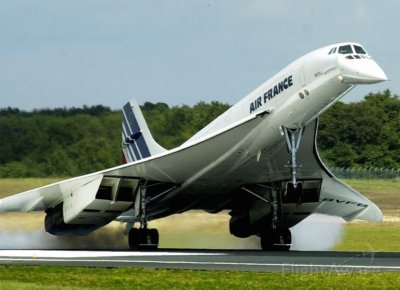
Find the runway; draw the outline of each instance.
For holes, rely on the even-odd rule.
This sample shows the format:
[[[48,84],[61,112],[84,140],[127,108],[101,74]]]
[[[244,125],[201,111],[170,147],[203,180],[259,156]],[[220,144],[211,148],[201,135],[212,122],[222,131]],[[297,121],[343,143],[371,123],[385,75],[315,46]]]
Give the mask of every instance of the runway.
[[[183,269],[210,270],[226,270],[295,273],[320,272],[374,272],[400,271],[400,253],[347,252],[270,252],[242,250],[225,251],[195,250],[160,250],[152,252],[112,251],[40,250],[0,250],[0,265],[38,265],[104,267],[129,267],[152,268]]]

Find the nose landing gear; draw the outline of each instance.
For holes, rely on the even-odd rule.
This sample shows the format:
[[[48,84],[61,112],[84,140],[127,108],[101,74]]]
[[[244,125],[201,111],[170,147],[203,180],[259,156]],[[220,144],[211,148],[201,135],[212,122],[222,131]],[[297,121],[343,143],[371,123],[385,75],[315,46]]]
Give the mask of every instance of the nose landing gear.
[[[291,179],[287,186],[287,193],[291,196],[297,196],[297,203],[300,204],[302,203],[303,189],[303,184],[297,181],[297,170],[300,166],[297,163],[297,152],[299,148],[301,139],[303,132],[303,127],[296,129],[291,129],[283,127],[283,131],[288,149],[289,153],[291,154],[291,158],[287,167],[290,167]]]

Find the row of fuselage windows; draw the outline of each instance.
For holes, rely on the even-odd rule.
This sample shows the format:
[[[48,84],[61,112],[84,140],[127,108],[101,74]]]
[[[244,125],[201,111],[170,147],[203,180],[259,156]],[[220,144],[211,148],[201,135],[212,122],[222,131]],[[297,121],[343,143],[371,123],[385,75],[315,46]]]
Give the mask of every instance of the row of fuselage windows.
[[[337,53],[342,54],[352,54],[367,55],[366,51],[360,46],[356,45],[342,45],[344,46],[334,47],[330,50],[328,54],[333,54]]]

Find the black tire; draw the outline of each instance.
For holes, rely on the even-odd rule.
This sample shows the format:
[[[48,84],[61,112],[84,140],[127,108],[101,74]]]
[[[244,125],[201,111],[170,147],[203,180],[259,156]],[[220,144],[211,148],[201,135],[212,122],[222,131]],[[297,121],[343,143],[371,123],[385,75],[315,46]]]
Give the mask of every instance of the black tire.
[[[260,236],[261,248],[266,251],[287,251],[290,249],[291,239],[291,234],[289,229],[283,228],[285,229],[272,229],[268,231],[263,232]]]
[[[128,236],[128,240],[129,248],[133,250],[139,250],[141,238],[141,233],[140,229],[132,228],[129,232]]]
[[[148,232],[149,237],[150,235],[151,244],[156,245],[157,245],[158,248],[159,240],[159,233],[157,229],[149,229]]]
[[[287,251],[290,249],[291,243],[291,233],[289,229],[285,228],[281,229],[279,229],[277,235],[278,233],[278,238],[280,241],[280,245],[276,245],[277,249],[277,251]]]
[[[140,245],[139,246],[140,250],[146,251],[150,251],[155,250],[158,248],[159,236],[158,230],[156,229],[148,229],[144,230],[143,228],[142,237],[143,240],[142,240]]]
[[[132,228],[129,232],[128,236],[128,240],[129,248],[133,250],[140,250],[142,251],[155,250],[158,248],[159,238],[159,234],[157,229],[140,229]]]
[[[274,230],[269,230],[271,231],[266,231],[262,232],[260,236],[261,248],[265,251],[273,251],[274,249]]]
[[[292,196],[293,196],[294,192],[295,192],[294,185],[292,182],[288,182],[287,187],[287,195]]]
[[[298,182],[297,185],[297,186],[295,190],[295,194],[297,198],[297,203],[300,204],[302,203],[303,195],[303,186],[302,182]]]

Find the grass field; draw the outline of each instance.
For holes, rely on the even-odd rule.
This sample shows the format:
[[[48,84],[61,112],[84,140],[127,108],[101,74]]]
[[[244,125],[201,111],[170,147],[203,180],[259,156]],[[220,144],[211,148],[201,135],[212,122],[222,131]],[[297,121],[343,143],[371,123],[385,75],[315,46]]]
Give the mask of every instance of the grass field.
[[[392,180],[343,180],[348,184],[357,190],[378,205],[383,212],[386,217],[396,217],[400,218],[400,179]]]
[[[400,275],[396,273],[341,273],[331,272],[305,274],[299,273],[262,273],[240,272],[175,270],[123,268],[119,269],[25,266],[0,266],[0,289],[113,289],[225,289],[229,288],[268,289],[378,289],[398,289],[400,285]],[[347,180],[346,182],[374,201],[382,209],[386,220],[380,224],[361,222],[346,223],[344,230],[344,239],[333,249],[338,250],[378,252],[383,251],[400,251],[400,180]],[[227,226],[228,218],[227,214],[209,215],[198,212],[193,212],[181,215],[175,215],[152,223],[161,230],[161,246],[168,247],[239,248],[237,247],[258,248],[258,238],[249,239],[244,242],[229,235]],[[101,240],[107,245],[112,244],[122,248],[126,246],[126,238],[122,236],[123,227],[119,224],[114,223],[85,238],[76,238],[72,240],[50,237],[42,232],[38,234],[38,230],[43,228],[43,213],[2,213],[0,217],[0,247],[13,245],[17,242],[24,239],[31,244],[35,240],[46,247],[58,245],[62,248],[69,246],[81,248],[99,246],[96,242]],[[0,179],[0,198],[11,194],[57,181],[60,179]],[[184,243],[176,242],[177,231],[185,236]]]
[[[344,181],[377,204],[384,214],[384,221],[378,224],[359,221],[350,222],[345,225],[343,241],[334,247],[334,250],[355,251],[400,251],[400,180],[346,180]]]
[[[294,273],[264,273],[225,271],[203,271],[124,268],[113,269],[101,268],[54,267],[34,266],[0,266],[0,289],[121,289],[254,289],[376,289],[397,289],[400,285],[400,275],[396,273],[312,273],[308,274]]]

